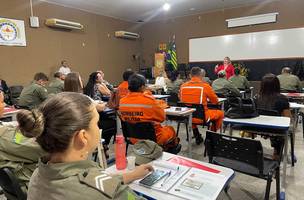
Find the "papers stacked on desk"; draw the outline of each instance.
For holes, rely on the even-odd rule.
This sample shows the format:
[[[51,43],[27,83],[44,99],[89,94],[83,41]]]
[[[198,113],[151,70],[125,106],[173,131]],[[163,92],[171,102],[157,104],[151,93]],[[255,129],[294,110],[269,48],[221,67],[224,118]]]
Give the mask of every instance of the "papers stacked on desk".
[[[185,199],[194,200],[205,200],[216,199],[217,197],[228,180],[216,170],[203,166],[206,168],[195,168],[198,166],[191,167],[184,165],[180,165],[175,162],[169,161],[154,161],[152,164],[155,170],[158,169],[166,172],[171,174],[169,176],[160,180],[152,186],[150,188],[174,195]],[[140,185],[139,180],[134,182]]]

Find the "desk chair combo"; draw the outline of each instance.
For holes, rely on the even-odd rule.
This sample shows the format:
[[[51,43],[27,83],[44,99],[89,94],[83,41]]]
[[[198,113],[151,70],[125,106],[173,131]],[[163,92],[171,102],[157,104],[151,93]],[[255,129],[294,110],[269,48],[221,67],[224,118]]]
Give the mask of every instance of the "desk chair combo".
[[[134,138],[140,140],[150,140],[156,143],[157,142],[156,137],[154,126],[155,125],[151,122],[141,122],[133,123],[122,121],[121,122],[123,134],[125,138],[127,143],[126,148],[126,153],[128,150],[128,146],[133,143],[131,143],[130,138]],[[164,151],[174,154],[175,154],[179,153],[181,149],[181,145],[179,143],[177,146],[170,148],[165,148],[163,145]]]
[[[230,168],[241,173],[258,178],[263,179],[267,181],[265,194],[264,199],[269,200],[272,179],[273,179],[275,175],[276,184],[276,199],[279,200],[280,198],[280,166],[278,161],[273,160],[263,157],[263,150],[262,145],[260,141],[244,138],[235,137],[221,134],[209,131],[207,131],[205,144],[207,149],[207,153],[209,158],[209,163],[210,163]],[[228,188],[224,191],[228,192]]]

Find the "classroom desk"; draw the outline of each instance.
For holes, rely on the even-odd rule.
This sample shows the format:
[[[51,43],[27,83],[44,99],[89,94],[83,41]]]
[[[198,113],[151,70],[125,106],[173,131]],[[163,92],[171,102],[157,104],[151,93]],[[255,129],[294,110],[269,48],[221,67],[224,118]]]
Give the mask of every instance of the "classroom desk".
[[[12,121],[16,121],[16,119],[17,121],[16,116],[19,110],[16,109],[12,107],[6,107],[5,106],[4,111],[2,118],[6,118],[11,117],[12,119]]]
[[[189,157],[192,157],[192,142],[191,144],[192,138],[192,134],[193,136],[192,129],[192,115],[194,111],[195,113],[195,109],[191,108],[183,107],[171,107],[166,109],[165,108],[165,112],[167,116],[170,116],[177,117],[177,119],[182,118],[187,118],[188,120],[188,134],[189,132],[188,147]],[[176,109],[180,109],[181,110],[176,110]]]
[[[184,199],[173,195],[166,192],[162,192],[157,190],[146,187],[141,186],[135,183],[130,183],[129,185],[131,189],[132,189],[137,192],[146,196],[151,199],[164,200],[162,199],[169,200],[181,200]],[[231,169],[224,167],[192,159],[179,156],[164,152],[161,158],[157,159],[157,161],[160,160],[169,160],[169,159],[177,156],[205,166],[214,169],[221,171],[218,175],[222,176],[227,180],[226,183],[222,189],[233,179],[234,175],[234,171]],[[112,166],[106,169],[106,172],[110,173],[121,174],[128,171],[129,170],[117,171],[115,165]],[[203,170],[200,171],[203,173],[210,174],[210,172],[206,172]],[[215,199],[207,198],[209,199],[207,200],[217,200]],[[189,200],[191,200],[191,196],[189,196]],[[171,163],[175,166],[177,164]],[[221,193],[218,193],[217,196]]]
[[[169,96],[170,98],[170,95],[152,95],[157,99],[162,99],[166,100]]]
[[[259,116],[254,118],[244,119],[236,119],[224,118],[223,124],[228,125],[229,125],[229,134],[232,135],[233,125],[240,125],[253,128],[259,128],[262,130],[258,132],[267,133],[262,129],[271,129],[285,132],[284,137],[285,143],[283,155],[283,170],[282,183],[281,181],[283,194],[285,195],[286,183],[286,171],[287,163],[288,141],[288,131],[290,124],[290,118],[286,117],[270,116],[261,115]],[[274,135],[273,132],[272,135]]]

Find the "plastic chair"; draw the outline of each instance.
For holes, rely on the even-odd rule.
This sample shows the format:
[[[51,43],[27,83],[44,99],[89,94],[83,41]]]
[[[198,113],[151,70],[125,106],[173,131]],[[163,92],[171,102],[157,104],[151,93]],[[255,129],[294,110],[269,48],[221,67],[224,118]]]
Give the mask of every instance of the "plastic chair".
[[[263,179],[267,181],[266,190],[264,199],[267,200],[269,199],[271,184],[273,176],[275,175],[276,183],[276,196],[277,200],[281,199],[280,198],[280,173],[279,162],[274,160],[268,159],[263,157],[263,150],[262,145],[260,141],[224,135],[209,131],[207,131],[205,144],[207,149],[207,153],[209,158],[209,162],[214,164],[219,165],[230,168],[236,171],[252,176]]]

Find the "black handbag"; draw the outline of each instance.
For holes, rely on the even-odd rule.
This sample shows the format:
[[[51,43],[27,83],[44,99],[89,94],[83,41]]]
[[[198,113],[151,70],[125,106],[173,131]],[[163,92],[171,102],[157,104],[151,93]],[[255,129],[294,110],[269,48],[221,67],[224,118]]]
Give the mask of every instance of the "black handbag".
[[[255,101],[251,98],[247,99],[242,99],[239,97],[232,97],[228,98],[228,109],[225,113],[225,116],[232,119],[245,118],[253,118],[259,116]]]

